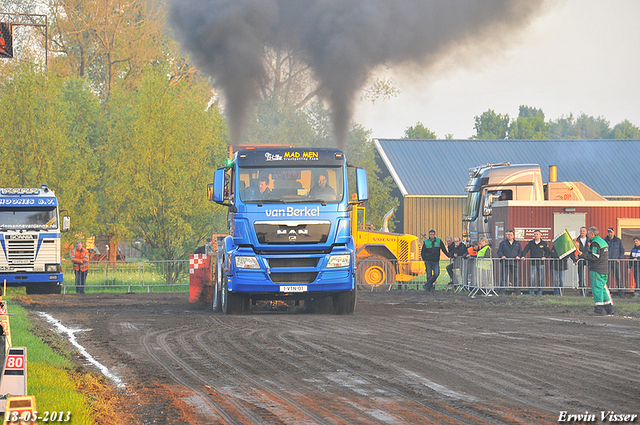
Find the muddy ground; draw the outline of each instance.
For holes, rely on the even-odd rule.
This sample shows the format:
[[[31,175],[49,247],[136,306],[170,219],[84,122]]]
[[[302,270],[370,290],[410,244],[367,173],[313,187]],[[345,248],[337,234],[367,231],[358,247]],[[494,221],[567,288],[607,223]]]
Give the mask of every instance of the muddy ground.
[[[100,362],[125,382],[124,409],[145,424],[235,424],[416,424],[478,424],[557,423],[562,411],[568,414],[596,414],[599,423],[601,410],[640,415],[640,319],[620,317],[589,317],[585,308],[535,307],[523,296],[475,298],[450,293],[433,295],[414,291],[374,293],[360,292],[354,316],[341,316],[272,311],[260,306],[249,314],[237,316],[216,315],[207,308],[188,303],[188,294],[97,294],[30,297],[29,310],[48,313],[69,327],[85,329],[76,333],[79,342]]]

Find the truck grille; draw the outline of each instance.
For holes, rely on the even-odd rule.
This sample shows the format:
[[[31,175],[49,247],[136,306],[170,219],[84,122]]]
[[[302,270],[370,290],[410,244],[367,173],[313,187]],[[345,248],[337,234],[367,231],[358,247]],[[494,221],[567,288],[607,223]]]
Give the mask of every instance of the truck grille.
[[[308,284],[314,282],[316,278],[318,273],[314,272],[303,272],[299,273],[271,273],[270,276],[273,282],[277,284],[292,283],[297,283]]]
[[[317,266],[319,258],[268,258],[267,260],[271,268],[286,267],[297,267],[295,268],[304,267],[310,267],[312,268]]]
[[[286,245],[293,244],[311,244],[326,243],[331,226],[330,222],[322,222],[256,222],[254,226],[257,238],[259,243],[265,245],[269,245],[282,244]]]
[[[35,254],[36,240],[32,239],[7,239],[7,256],[9,265],[17,265],[33,266],[35,259]]]

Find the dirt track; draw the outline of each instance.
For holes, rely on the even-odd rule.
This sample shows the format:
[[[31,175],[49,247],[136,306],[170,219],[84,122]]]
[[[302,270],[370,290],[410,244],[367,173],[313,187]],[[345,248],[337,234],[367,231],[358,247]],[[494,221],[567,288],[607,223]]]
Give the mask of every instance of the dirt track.
[[[76,334],[80,343],[98,360],[126,382],[135,414],[141,417],[140,423],[204,423],[337,424],[372,423],[376,424],[453,423],[474,424],[557,423],[561,410],[571,414],[598,413],[602,410],[614,410],[618,413],[640,414],[640,320],[620,317],[590,317],[585,314],[572,314],[561,308],[544,313],[510,297],[476,298],[446,294],[432,295],[410,291],[385,293],[360,293],[355,315],[343,316],[257,311],[241,316],[223,316],[187,302],[188,294],[71,295],[34,299],[30,309],[49,313],[68,327],[89,329]],[[167,387],[188,404],[181,407],[167,392],[148,390]]]

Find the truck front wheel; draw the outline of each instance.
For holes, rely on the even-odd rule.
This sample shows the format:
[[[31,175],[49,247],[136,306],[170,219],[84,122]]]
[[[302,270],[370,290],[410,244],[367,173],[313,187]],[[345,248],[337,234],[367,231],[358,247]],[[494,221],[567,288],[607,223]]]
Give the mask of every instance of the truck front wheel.
[[[333,295],[333,306],[334,314],[339,315],[349,315],[354,313],[356,304],[356,297],[357,291],[355,287],[350,291],[340,292],[340,293]]]
[[[228,289],[228,282],[225,269],[222,266],[221,281],[221,288],[220,295],[221,309],[224,314],[240,314],[244,312],[247,302],[247,297],[244,295],[231,292]]]
[[[50,282],[52,283],[45,284],[45,293],[50,294],[61,294],[62,290],[62,284],[59,282]]]
[[[222,261],[220,255],[216,259],[213,287],[213,311],[218,313],[221,309],[221,286],[222,270],[223,266]]]
[[[49,282],[47,283],[34,283],[26,285],[26,294],[30,295],[35,294],[60,294],[62,286],[59,282]]]

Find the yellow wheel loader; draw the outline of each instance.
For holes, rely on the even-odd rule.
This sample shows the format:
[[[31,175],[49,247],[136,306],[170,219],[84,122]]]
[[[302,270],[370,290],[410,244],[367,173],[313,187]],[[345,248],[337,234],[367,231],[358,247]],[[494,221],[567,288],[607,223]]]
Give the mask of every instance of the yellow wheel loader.
[[[356,249],[356,282],[361,288],[373,290],[390,289],[392,284],[407,282],[425,272],[425,267],[420,257],[420,245],[418,237],[412,235],[391,233],[388,231],[387,224],[393,209],[385,215],[382,229],[377,231],[366,225],[366,209],[358,205],[353,205],[352,218],[352,232]]]

